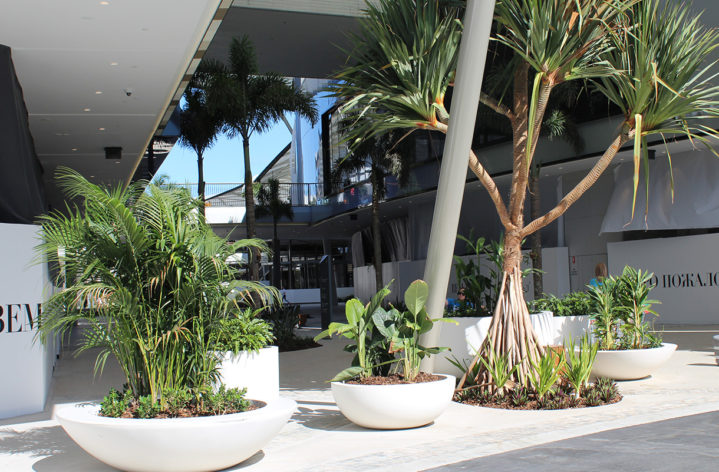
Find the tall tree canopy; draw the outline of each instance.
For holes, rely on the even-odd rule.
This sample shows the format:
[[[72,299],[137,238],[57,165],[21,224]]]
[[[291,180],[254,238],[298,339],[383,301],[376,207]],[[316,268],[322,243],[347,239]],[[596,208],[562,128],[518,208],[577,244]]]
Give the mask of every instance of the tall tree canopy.
[[[505,255],[502,287],[488,336],[479,354],[485,355],[490,348],[507,355],[511,366],[517,365],[516,376],[522,382],[542,349],[530,323],[521,284],[521,244],[525,238],[558,218],[597,181],[623,145],[633,141],[635,173],[633,192],[637,196],[640,168],[648,166],[647,137],[684,134],[694,141],[709,146],[717,131],[703,124],[702,119],[718,117],[718,89],[710,82],[714,62],[708,68],[705,62],[719,43],[719,34],[701,25],[699,18],[689,16],[686,4],[668,3],[663,7],[659,0],[498,0],[495,8],[496,31],[492,39],[513,51],[516,64],[511,82],[512,91],[508,100],[499,100],[483,92],[479,101],[510,121],[512,129],[512,179],[507,201],[474,152],[470,154],[469,167],[490,195],[505,231]],[[381,0],[369,5],[347,67],[339,75],[334,94],[345,102],[342,112],[358,117],[352,142],[356,145],[366,138],[393,129],[432,129],[446,133],[449,115],[443,100],[453,82],[462,27],[457,10],[438,0]],[[524,209],[531,167],[550,95],[559,85],[576,80],[594,82],[600,92],[620,109],[625,119],[604,153],[583,179],[563,197],[555,208],[525,224]],[[492,381],[487,371],[482,368],[480,381]]]
[[[315,102],[311,95],[295,87],[285,78],[275,73],[260,73],[254,48],[248,36],[232,40],[227,64],[213,60],[204,60],[198,69],[198,73],[208,85],[208,102],[223,120],[225,130],[232,138],[237,136],[242,139],[244,164],[244,187],[245,197],[247,238],[255,238],[255,207],[250,152],[250,137],[255,133],[264,133],[287,112],[296,112],[310,120],[314,124],[317,120],[317,111]],[[251,266],[251,277],[255,280],[258,276],[258,258],[254,257]]]

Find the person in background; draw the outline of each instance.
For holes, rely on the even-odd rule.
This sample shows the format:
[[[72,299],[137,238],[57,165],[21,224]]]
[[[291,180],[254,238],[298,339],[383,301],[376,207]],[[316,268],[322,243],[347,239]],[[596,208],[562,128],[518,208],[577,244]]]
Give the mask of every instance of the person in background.
[[[603,281],[608,275],[608,270],[606,264],[602,263],[598,263],[595,267],[595,277],[590,280],[589,285],[595,287],[597,287],[601,285]]]

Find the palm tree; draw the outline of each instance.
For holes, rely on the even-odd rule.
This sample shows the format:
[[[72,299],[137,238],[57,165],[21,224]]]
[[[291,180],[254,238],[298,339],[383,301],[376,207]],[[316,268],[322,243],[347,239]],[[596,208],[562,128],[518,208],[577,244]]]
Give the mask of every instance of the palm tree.
[[[400,148],[395,147],[394,143],[397,138],[393,132],[369,137],[358,143],[352,148],[348,154],[337,161],[334,172],[334,180],[339,180],[345,175],[358,171],[364,170],[369,166],[372,191],[372,213],[371,222],[373,246],[373,263],[377,290],[384,286],[382,275],[381,229],[380,220],[380,201],[385,197],[385,178],[390,175],[398,177],[401,183],[407,178],[409,165],[407,161],[410,154],[405,152],[400,155]]]
[[[317,120],[316,104],[311,95],[294,87],[285,78],[273,73],[267,73],[260,75],[253,45],[246,35],[239,39],[235,38],[231,41],[228,66],[218,61],[204,60],[199,69],[199,74],[209,80],[208,99],[222,118],[224,126],[230,137],[238,136],[242,139],[244,163],[244,179],[247,237],[252,239],[255,235],[255,210],[250,152],[250,137],[255,133],[262,133],[266,131],[287,112],[296,112],[310,120],[314,126]],[[259,270],[257,254],[253,254],[251,267],[251,279],[257,279]]]
[[[237,301],[254,299],[264,304],[272,304],[279,298],[277,290],[252,281],[236,280],[237,271],[226,262],[237,251],[252,248],[268,250],[261,240],[242,240],[232,243],[215,235],[212,229],[196,211],[198,203],[185,188],[173,187],[163,189],[143,181],[134,182],[127,187],[102,188],[89,182],[77,172],[67,168],[58,168],[58,184],[69,199],[76,199],[78,205],[67,209],[67,213],[54,211],[40,217],[44,242],[37,247],[38,255],[63,269],[56,274],[55,286],[62,287],[44,304],[39,326],[40,337],[44,342],[60,333],[63,338],[81,320],[87,325],[77,351],[99,348],[95,366],[96,372],[101,372],[109,355],[115,356],[125,376],[126,385],[135,397],[151,393],[153,402],[168,388],[190,387],[200,389],[211,388],[211,381],[216,375],[216,359],[206,353],[214,349],[212,333],[220,321],[232,315],[235,305],[229,297]]]
[[[518,366],[515,376],[523,383],[532,364],[543,351],[532,328],[521,286],[521,246],[523,239],[554,221],[596,182],[625,143],[633,140],[635,169],[634,192],[636,196],[640,167],[648,165],[647,136],[679,133],[708,146],[710,138],[717,137],[716,131],[700,123],[702,118],[716,117],[719,89],[713,87],[703,63],[719,43],[719,33],[702,27],[697,19],[689,19],[685,5],[669,4],[661,8],[659,0],[580,0],[572,1],[540,0],[498,0],[495,12],[498,27],[494,40],[513,50],[516,63],[513,76],[511,101],[499,101],[484,93],[479,100],[510,121],[513,132],[512,177],[508,205],[475,153],[470,154],[469,166],[490,195],[505,231],[505,253],[501,292],[485,344],[477,355],[486,356],[489,348],[507,355],[511,366]],[[355,129],[355,142],[390,129],[402,128],[447,131],[449,113],[444,105],[445,93],[453,81],[461,29],[457,11],[430,0],[381,0],[367,6],[367,16],[361,23],[361,34],[355,38],[350,65],[339,74],[334,94],[346,102],[342,111],[364,117]],[[524,224],[524,208],[530,171],[549,97],[558,85],[575,80],[593,80],[601,93],[622,110],[624,121],[610,145],[584,178],[549,212]],[[479,383],[492,383],[487,369],[481,369]]]
[[[204,152],[214,144],[217,136],[221,129],[222,123],[217,114],[213,112],[207,104],[205,91],[196,83],[192,83],[184,93],[185,103],[180,115],[180,134],[179,141],[181,145],[192,149],[197,153],[198,176],[198,196],[202,203],[201,213],[205,214],[205,187],[203,166]]]
[[[272,217],[273,227],[273,232],[272,255],[273,259],[272,274],[272,285],[278,289],[280,286],[280,249],[277,231],[277,222],[283,217],[293,220],[294,215],[291,202],[281,198],[279,190],[279,180],[272,178],[264,184],[259,189],[257,194],[258,204],[255,211],[257,216],[263,216],[268,215]]]

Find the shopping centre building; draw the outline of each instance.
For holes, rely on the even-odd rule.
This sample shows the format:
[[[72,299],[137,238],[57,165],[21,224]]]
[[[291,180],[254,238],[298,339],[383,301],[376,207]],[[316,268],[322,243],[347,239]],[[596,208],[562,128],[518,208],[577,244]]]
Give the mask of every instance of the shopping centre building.
[[[11,361],[0,370],[2,378],[13,379],[12,388],[0,389],[0,418],[42,410],[55,359],[56,347],[34,343],[38,310],[51,287],[45,266],[33,264],[37,216],[50,209],[63,209],[67,203],[52,181],[57,166],[73,167],[93,182],[110,186],[152,176],[178,135],[174,119],[185,87],[203,57],[225,60],[231,39],[247,33],[256,46],[260,69],[295,78],[307,90],[318,91],[346,57],[336,46],[347,45],[346,33],[356,31],[363,1],[298,0],[291,2],[275,0],[123,0],[62,2],[43,0],[36,2],[5,2],[0,20],[0,226],[3,267],[0,294],[0,352]],[[640,216],[631,219],[632,150],[624,148],[604,175],[565,215],[543,230],[544,290],[557,295],[584,288],[598,263],[607,263],[611,274],[628,264],[654,272],[658,284],[653,296],[662,301],[660,321],[671,324],[719,324],[719,189],[719,159],[685,139],[652,143],[648,213],[644,219],[645,194],[640,192],[637,203]],[[369,188],[366,175],[357,172],[339,185],[330,184],[331,167],[343,150],[336,134],[337,112],[331,100],[318,95],[321,118],[315,126],[302,119],[289,119],[293,139],[257,180],[275,176],[288,186],[287,199],[293,203],[295,219],[281,222],[283,286],[291,302],[319,302],[317,264],[322,254],[331,254],[338,294],[365,297],[375,289],[371,255]],[[390,176],[382,209],[384,280],[395,279],[397,293],[423,273],[436,192],[443,141],[442,136],[416,132],[411,141],[414,157],[409,183],[401,186]],[[576,127],[583,143],[581,150],[562,140],[541,138],[536,157],[542,164],[540,188],[542,210],[550,209],[578,182],[606,148],[619,122],[617,117],[586,116]],[[490,201],[481,185],[468,173],[458,234],[499,238],[501,227]],[[209,197],[208,217],[218,233],[234,239],[244,237],[244,209],[239,184]],[[475,142],[478,156],[506,193],[512,170],[499,164],[511,150],[511,143],[490,134]],[[704,23],[719,26],[719,15],[711,0],[695,0],[694,9],[706,8]],[[271,220],[260,220],[259,236],[271,238]],[[668,157],[671,156],[675,199],[671,199]],[[305,175],[304,162],[315,162],[316,175]],[[458,243],[454,253],[464,254],[464,244]],[[448,296],[458,288],[450,281]]]

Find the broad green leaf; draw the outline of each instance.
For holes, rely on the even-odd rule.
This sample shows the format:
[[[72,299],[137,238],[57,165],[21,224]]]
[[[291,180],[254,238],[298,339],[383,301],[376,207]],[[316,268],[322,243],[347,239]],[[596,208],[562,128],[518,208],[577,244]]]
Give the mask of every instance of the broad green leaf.
[[[337,374],[334,378],[329,381],[331,382],[340,382],[353,379],[360,376],[363,372],[365,370],[358,366],[353,366],[355,367],[350,367],[344,370]]]
[[[354,298],[347,302],[345,307],[346,317],[350,325],[357,326],[362,318],[364,312],[364,308],[361,302],[358,299]]]
[[[380,307],[375,310],[372,318],[375,326],[380,333],[388,340],[392,340],[397,334],[396,322],[398,313],[395,309],[390,310],[389,312]]]
[[[428,285],[423,280],[417,280],[412,282],[405,293],[405,303],[411,313],[416,317],[419,312],[424,308],[428,297]]]

